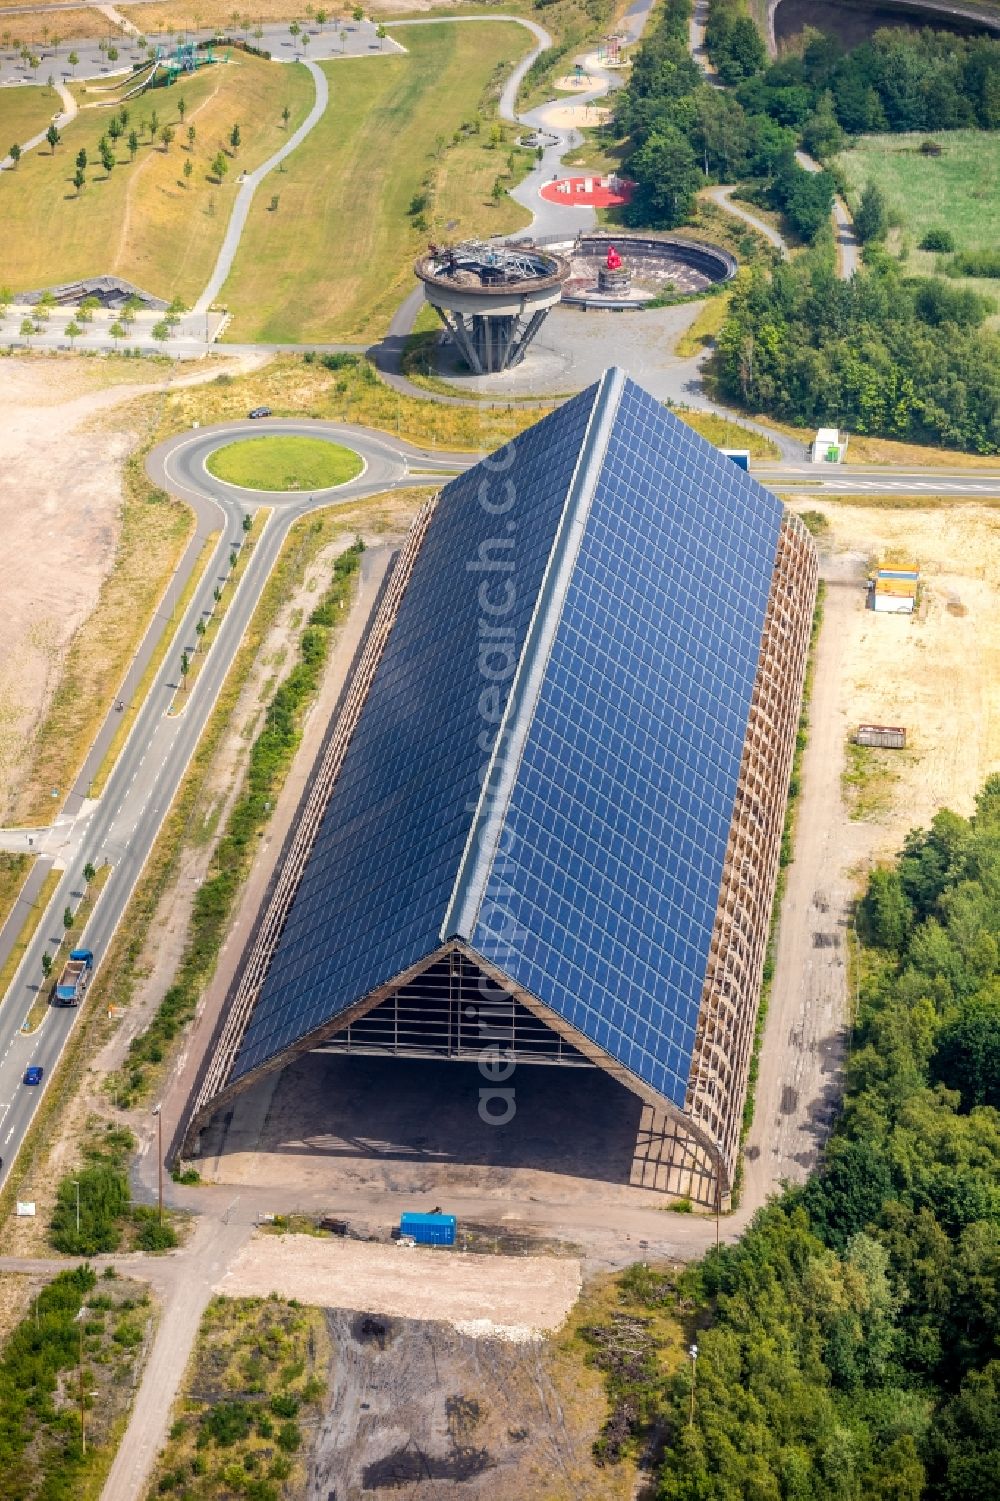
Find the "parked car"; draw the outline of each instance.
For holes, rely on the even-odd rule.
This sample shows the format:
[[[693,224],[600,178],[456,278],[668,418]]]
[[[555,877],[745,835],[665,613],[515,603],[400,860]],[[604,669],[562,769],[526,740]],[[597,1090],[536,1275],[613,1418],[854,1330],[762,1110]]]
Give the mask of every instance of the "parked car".
[[[43,1068],[39,1066],[30,1066],[26,1069],[23,1080],[25,1085],[34,1086],[39,1085],[43,1076]]]
[[[261,405],[254,408],[249,411],[248,416],[251,419],[258,419],[272,416],[272,411],[269,407]]]

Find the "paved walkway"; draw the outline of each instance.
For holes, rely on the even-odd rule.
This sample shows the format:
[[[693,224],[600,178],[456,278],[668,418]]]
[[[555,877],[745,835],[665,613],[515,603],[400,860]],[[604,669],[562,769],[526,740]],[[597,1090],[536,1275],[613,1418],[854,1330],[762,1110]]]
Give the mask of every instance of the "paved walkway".
[[[835,195],[832,211],[838,274],[841,279],[849,280],[860,266],[860,245],[855,231],[852,217],[845,201],[840,195]],[[798,150],[795,154],[799,165],[808,172],[817,173],[823,170],[822,165],[803,150]]]
[[[313,105],[306,119],[281,147],[259,167],[244,175],[216,263],[208,283],[191,310],[195,316],[204,315],[211,307],[228,276],[237,252],[255,191],[261,182],[302,143],[323,116],[327,106],[329,93],[326,75],[316,63],[310,61],[303,63],[314,79],[316,95]]]
[[[731,196],[736,190],[736,185],[721,185],[706,189],[705,194],[722,209],[745,222],[761,234],[778,249],[783,259],[788,257],[789,249],[787,242],[779,232],[741,204],[736,204],[731,201]]]
[[[56,82],[53,86],[60,97],[63,106],[62,110],[53,117],[52,121],[60,131],[75,118],[78,112],[78,106],[71,92],[60,82]],[[48,126],[39,132],[21,145],[21,156],[45,142]],[[0,171],[15,166],[9,153],[0,162]]]

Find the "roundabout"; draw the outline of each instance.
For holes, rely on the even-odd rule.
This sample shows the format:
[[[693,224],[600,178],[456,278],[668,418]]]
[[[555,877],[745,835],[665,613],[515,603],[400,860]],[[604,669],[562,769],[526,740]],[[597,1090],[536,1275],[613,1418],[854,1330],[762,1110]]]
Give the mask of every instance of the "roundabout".
[[[242,438],[212,449],[204,461],[208,473],[222,482],[238,488],[287,494],[331,490],[351,482],[364,472],[365,462],[354,449],[329,439],[297,434],[269,434],[260,437]]]

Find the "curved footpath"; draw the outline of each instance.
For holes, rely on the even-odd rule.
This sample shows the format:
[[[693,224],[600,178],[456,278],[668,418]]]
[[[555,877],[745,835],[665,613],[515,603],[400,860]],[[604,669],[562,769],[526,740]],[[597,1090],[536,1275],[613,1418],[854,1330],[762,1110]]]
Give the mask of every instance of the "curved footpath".
[[[228,276],[237,252],[255,191],[264,178],[301,144],[323,116],[327,106],[329,95],[327,79],[322,69],[314,62],[302,59],[302,63],[312,75],[316,91],[314,103],[307,117],[281,148],[257,168],[244,175],[211,277],[191,310],[195,316],[207,313]]]
[[[76,101],[68,88],[62,82],[56,82],[52,85],[61,98],[63,109],[54,115],[50,123],[54,123],[57,129],[61,130],[75,118],[79,111]],[[48,126],[20,145],[22,156],[45,142]],[[13,160],[8,153],[0,162],[0,171],[13,167]]]

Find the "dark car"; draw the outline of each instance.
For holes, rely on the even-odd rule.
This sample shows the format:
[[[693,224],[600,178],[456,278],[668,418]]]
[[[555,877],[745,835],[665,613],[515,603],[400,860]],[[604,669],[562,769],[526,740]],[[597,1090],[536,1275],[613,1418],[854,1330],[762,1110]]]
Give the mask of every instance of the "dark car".
[[[248,416],[251,419],[256,419],[269,417],[273,414],[270,408],[262,405],[254,408],[249,411]]]
[[[38,1066],[29,1066],[25,1072],[23,1081],[25,1085],[33,1086],[40,1084],[43,1076],[43,1068]]]

